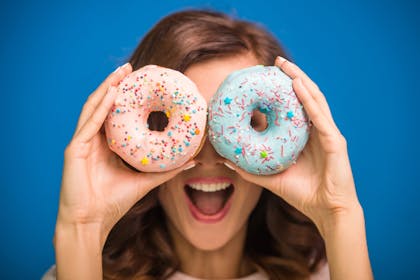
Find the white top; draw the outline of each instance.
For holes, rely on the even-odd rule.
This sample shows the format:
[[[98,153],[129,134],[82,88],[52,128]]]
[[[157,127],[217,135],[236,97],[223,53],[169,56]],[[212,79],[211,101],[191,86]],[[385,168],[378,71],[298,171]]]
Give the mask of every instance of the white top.
[[[309,280],[330,280],[329,270],[326,262],[317,272],[312,275]],[[261,272],[256,272],[252,274],[241,278],[231,279],[229,280],[269,280],[268,276]],[[197,278],[190,276],[178,271],[167,280],[205,280],[203,279]],[[54,264],[44,275],[41,280],[56,280],[56,268]]]

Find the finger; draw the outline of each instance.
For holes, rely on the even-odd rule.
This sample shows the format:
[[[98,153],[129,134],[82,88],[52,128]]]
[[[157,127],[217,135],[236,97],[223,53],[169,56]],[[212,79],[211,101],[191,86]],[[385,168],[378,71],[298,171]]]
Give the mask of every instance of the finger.
[[[331,119],[332,115],[329,107],[325,97],[322,93],[317,85],[309,78],[305,72],[300,69],[297,65],[279,56],[275,59],[275,65],[279,67],[286,74],[293,79],[300,77],[303,83],[308,89],[311,94],[316,101],[322,108],[325,114],[327,114]]]
[[[228,168],[238,173],[243,179],[247,181],[263,187],[265,187],[269,189],[271,185],[273,185],[273,175],[268,175],[262,176],[254,174],[249,173],[237,166],[232,162],[228,160],[225,160],[224,163]]]
[[[254,184],[264,188],[273,193],[283,198],[289,203],[291,203],[291,201],[287,199],[287,191],[288,193],[287,186],[282,183],[283,176],[292,166],[285,170],[281,173],[270,175],[265,175],[263,176],[249,173],[235,165],[230,160],[225,160],[224,164],[229,168],[233,170],[239,174],[243,179]]]
[[[115,87],[111,86],[102,100],[96,109],[85,123],[79,130],[76,134],[74,138],[75,139],[80,142],[85,143],[89,142],[100,130],[104,122],[114,103],[115,99],[117,95],[117,91]]]
[[[338,130],[333,121],[329,121],[331,120],[325,116],[318,103],[316,102],[303,83],[300,77],[293,80],[293,87],[295,91],[297,96],[302,103],[304,108],[313,124],[317,129],[321,135],[329,136],[338,131]]]
[[[121,67],[119,67],[104,80],[98,87],[88,98],[86,102],[83,107],[76,129],[76,134],[80,129],[90,117],[105,96],[107,89],[111,86],[117,86],[120,81],[127,75],[132,72],[132,67],[130,63],[126,63]]]
[[[140,199],[146,195],[149,191],[158,186],[166,182],[174,177],[181,172],[192,169],[196,165],[195,161],[191,160],[182,166],[170,171],[162,172],[156,173],[158,172],[150,172],[138,173],[136,177],[134,177],[135,183],[131,184],[135,189],[136,197],[136,201]]]

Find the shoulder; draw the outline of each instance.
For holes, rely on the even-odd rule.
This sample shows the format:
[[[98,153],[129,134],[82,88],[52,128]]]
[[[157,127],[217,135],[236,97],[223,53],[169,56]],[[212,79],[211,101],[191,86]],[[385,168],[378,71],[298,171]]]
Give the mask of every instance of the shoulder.
[[[328,264],[326,261],[325,263],[323,263],[315,273],[311,275],[310,280],[329,280],[330,278]],[[54,265],[49,268],[49,269],[43,276],[40,280],[56,280],[56,266]],[[178,271],[168,279],[173,280],[195,280],[196,278],[191,277],[182,273]],[[243,278],[242,280],[264,280],[269,278],[265,275],[265,274],[261,272],[256,273]]]
[[[42,276],[41,280],[56,280],[56,266],[54,265],[50,267],[46,273]]]
[[[259,271],[249,275],[241,278],[229,279],[232,280],[267,280],[269,279],[266,274],[260,271]],[[193,277],[183,273],[179,271],[178,271],[168,278],[168,280],[203,280],[205,279]]]

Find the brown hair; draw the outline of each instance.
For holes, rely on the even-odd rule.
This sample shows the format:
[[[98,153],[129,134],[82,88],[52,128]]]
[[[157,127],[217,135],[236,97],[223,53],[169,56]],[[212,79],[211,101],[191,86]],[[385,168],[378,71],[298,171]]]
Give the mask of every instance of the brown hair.
[[[263,65],[272,65],[276,56],[287,56],[276,39],[262,27],[252,23],[231,18],[224,14],[212,11],[190,10],[172,14],[159,21],[143,39],[129,60],[135,69],[148,64],[154,64],[174,69],[183,72],[191,65],[202,61],[251,52]],[[306,279],[326,257],[324,243],[315,225],[305,216],[280,198],[264,189],[258,203],[249,218],[245,248],[245,257],[268,275],[270,279]],[[114,226],[107,239],[103,252],[104,279],[165,279],[179,269],[179,263],[173,249],[173,245],[166,226],[166,217],[157,199],[157,188],[134,205],[122,219]]]

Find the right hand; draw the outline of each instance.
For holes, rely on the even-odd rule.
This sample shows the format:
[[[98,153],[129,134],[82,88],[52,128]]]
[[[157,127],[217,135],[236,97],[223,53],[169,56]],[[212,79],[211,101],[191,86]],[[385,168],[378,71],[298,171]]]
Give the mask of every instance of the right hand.
[[[179,172],[194,165],[194,162],[190,161],[183,166],[171,171],[159,173],[145,173],[137,172],[127,167],[118,156],[108,148],[106,138],[101,128],[116,98],[116,85],[127,75],[132,72],[132,67],[128,63],[108,76],[104,82],[90,95],[82,110],[74,136],[65,151],[64,166],[61,189],[57,222],[56,226],[63,225],[92,225],[100,229],[101,243],[104,243],[109,232],[118,221],[135,203],[146,195],[149,191],[175,176]]]

